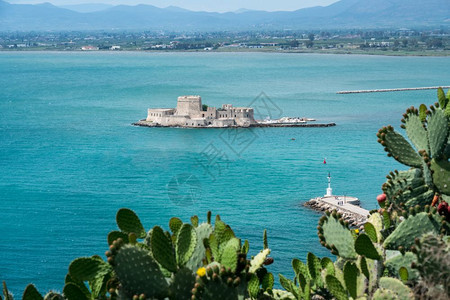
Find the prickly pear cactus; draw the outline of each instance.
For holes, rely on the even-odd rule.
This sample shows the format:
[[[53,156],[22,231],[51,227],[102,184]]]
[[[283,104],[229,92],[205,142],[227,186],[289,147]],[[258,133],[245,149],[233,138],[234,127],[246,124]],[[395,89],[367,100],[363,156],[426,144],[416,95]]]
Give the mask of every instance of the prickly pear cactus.
[[[406,209],[418,205],[423,206],[431,204],[435,195],[443,194],[450,195],[450,164],[447,160],[450,156],[450,147],[448,141],[450,131],[449,127],[450,107],[448,98],[450,93],[445,94],[442,89],[438,89],[438,102],[428,110],[423,104],[419,109],[412,107],[407,110],[403,117],[401,126],[405,131],[412,145],[400,134],[395,131],[392,126],[383,127],[377,134],[378,140],[388,154],[404,165],[412,167],[409,171],[396,171],[387,176],[387,182],[382,186],[383,191],[387,196],[388,204],[397,209]]]
[[[44,299],[42,295],[41,295],[33,284],[29,284],[25,289],[22,298],[22,300],[42,300]]]
[[[204,268],[199,269],[197,273],[196,282],[192,291],[193,299],[197,299],[212,300],[216,299],[233,300],[243,299],[248,296],[247,287],[247,276],[244,274],[237,277],[235,273],[216,263],[213,263]]]
[[[158,265],[154,260],[147,250],[146,250],[134,245],[124,245],[122,241],[117,241],[117,243],[112,247],[109,262],[113,267],[122,285],[123,291],[130,297],[143,294],[147,297],[162,298],[168,296],[168,285],[166,280]]]
[[[406,219],[400,223],[398,227],[387,237],[383,244],[386,249],[395,250],[399,249],[399,247],[403,247],[409,249],[414,243],[414,238],[420,237],[426,233],[433,233],[437,234],[440,232],[442,219],[434,209],[434,213],[430,211],[426,212],[415,213],[408,215]]]
[[[416,262],[412,265],[414,268],[420,275],[420,279],[416,288],[416,294],[424,299],[450,299],[450,240],[448,236],[444,239],[439,236],[431,234],[428,234],[423,236],[421,240],[416,240],[414,252],[417,254]]]
[[[322,245],[330,250],[331,250],[332,254],[338,255],[345,258],[354,259],[358,256],[353,246],[355,241],[354,237],[349,229],[347,224],[343,221],[342,216],[334,211],[331,213],[327,212],[327,216],[324,216],[320,219],[318,229],[318,234]]]

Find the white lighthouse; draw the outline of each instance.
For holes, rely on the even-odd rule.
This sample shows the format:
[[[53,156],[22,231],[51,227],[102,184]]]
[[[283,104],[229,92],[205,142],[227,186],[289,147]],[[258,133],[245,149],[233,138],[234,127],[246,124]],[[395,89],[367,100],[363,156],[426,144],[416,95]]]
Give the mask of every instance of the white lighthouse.
[[[328,175],[328,188],[327,188],[325,197],[334,196],[332,195],[331,180],[331,176],[329,172]]]

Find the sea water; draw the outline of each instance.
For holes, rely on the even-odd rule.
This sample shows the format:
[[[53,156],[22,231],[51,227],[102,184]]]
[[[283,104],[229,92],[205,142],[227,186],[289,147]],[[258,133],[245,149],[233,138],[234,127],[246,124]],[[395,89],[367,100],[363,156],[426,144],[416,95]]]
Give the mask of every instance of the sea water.
[[[332,177],[332,186],[334,194],[360,197],[363,208],[376,209],[376,197],[387,173],[395,168],[406,169],[387,156],[376,140],[376,132],[381,126],[391,124],[398,129],[402,114],[408,106],[436,102],[436,90],[383,93],[339,95],[336,91],[448,85],[449,57],[401,57],[338,55],[240,53],[143,53],[129,52],[87,53],[39,52],[0,52],[0,201],[0,280],[4,280],[18,296],[29,282],[35,283],[41,292],[51,289],[62,290],[69,263],[78,256],[102,255],[107,248],[106,235],[116,229],[115,214],[120,207],[127,207],[136,211],[147,230],[158,224],[168,230],[168,220],[175,215],[187,222],[193,214],[205,221],[208,209],[230,224],[237,236],[250,242],[250,255],[255,255],[262,247],[263,230],[267,229],[271,254],[275,261],[269,268],[271,272],[292,277],[291,259],[298,258],[304,260],[309,250],[320,256],[332,255],[320,245],[315,231],[320,214],[301,206],[304,201],[326,193],[328,171]],[[195,129],[133,127],[131,123],[146,117],[148,107],[175,107],[178,95],[201,95],[204,104],[219,107],[225,103],[241,106],[254,106],[258,118],[287,116],[315,118],[320,123],[335,122],[337,127],[317,128]]]

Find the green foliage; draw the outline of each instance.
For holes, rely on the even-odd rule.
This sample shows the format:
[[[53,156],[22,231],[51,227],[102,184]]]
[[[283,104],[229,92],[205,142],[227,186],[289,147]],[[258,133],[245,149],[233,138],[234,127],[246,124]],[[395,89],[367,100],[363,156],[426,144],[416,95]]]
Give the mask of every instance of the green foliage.
[[[326,278],[326,283],[328,288],[334,297],[338,300],[344,300],[348,299],[347,293],[346,291],[339,280],[335,277],[331,275],[327,275]]]
[[[399,299],[414,299],[413,293],[412,292],[409,288],[409,287],[403,284],[400,280],[393,278],[386,277],[382,277],[379,282],[379,285],[380,289],[385,289],[394,292]]]
[[[331,250],[333,254],[338,255],[342,257],[353,259],[357,257],[357,253],[355,251],[353,246],[354,242],[354,238],[349,229],[343,222],[340,215],[334,212],[328,217],[322,217],[319,223],[319,237],[323,245],[327,248]]]
[[[384,264],[390,275],[396,277],[402,278],[400,271],[401,268],[405,268],[408,275],[408,280],[415,280],[418,276],[418,272],[411,268],[411,264],[417,262],[416,255],[411,252],[407,252],[404,254],[402,254],[398,251],[391,251],[395,253],[395,254],[388,258],[387,257]]]
[[[193,226],[189,224],[183,224],[179,231],[177,235],[176,252],[177,262],[180,266],[184,266],[188,261],[193,253],[197,242],[196,232]]]
[[[378,142],[383,145],[389,156],[393,156],[397,161],[413,168],[407,171],[400,171],[391,172],[387,177],[387,181],[382,188],[387,197],[387,206],[397,210],[407,210],[412,207],[430,205],[435,195],[443,194],[450,195],[450,164],[447,160],[450,156],[450,149],[448,145],[450,108],[449,101],[449,93],[445,94],[441,87],[438,91],[438,102],[428,110],[423,104],[417,109],[413,107],[408,108],[402,119],[402,126],[418,153],[414,149],[409,142],[405,139],[390,126],[384,127],[378,132]]]
[[[25,289],[22,298],[22,300],[42,300],[44,299],[33,284],[29,284]]]
[[[117,224],[121,231],[127,234],[132,233],[136,234],[138,238],[143,238],[147,235],[146,234],[145,230],[138,217],[132,210],[126,208],[122,208],[117,212],[116,219]]]
[[[411,215],[398,226],[386,239],[383,246],[387,249],[396,250],[400,247],[409,248],[414,244],[414,239],[417,237],[421,237],[423,234],[432,232],[436,234],[440,232],[441,222],[440,216],[436,213],[432,214],[432,213],[421,212],[415,215]]]
[[[356,298],[357,296],[357,278],[360,272],[358,268],[355,263],[348,261],[346,263],[344,267],[344,277],[345,285],[351,297]]]
[[[143,294],[149,297],[163,298],[168,296],[168,286],[163,274],[158,265],[150,255],[148,251],[137,246],[129,245],[125,245],[118,249],[116,254],[114,256],[114,269],[118,278],[122,285],[125,293],[130,296]]]
[[[161,227],[155,226],[152,231],[151,240],[151,250],[153,257],[162,267],[171,272],[176,272],[177,268],[177,263],[173,247],[171,238],[166,235]]]
[[[73,283],[67,283],[64,287],[63,292],[65,296],[68,300],[88,300],[91,299],[87,297],[85,293],[83,293],[83,292],[79,286]]]
[[[438,236],[431,234],[427,234],[422,237],[420,243],[416,243],[416,250],[417,262],[413,264],[414,268],[418,271],[420,275],[418,283],[415,290],[417,298],[426,299],[450,299],[450,242],[448,236],[445,240]]]
[[[373,244],[368,235],[364,234],[360,234],[356,240],[355,243],[355,251],[360,255],[364,256],[368,258],[377,260],[380,259],[380,255]]]

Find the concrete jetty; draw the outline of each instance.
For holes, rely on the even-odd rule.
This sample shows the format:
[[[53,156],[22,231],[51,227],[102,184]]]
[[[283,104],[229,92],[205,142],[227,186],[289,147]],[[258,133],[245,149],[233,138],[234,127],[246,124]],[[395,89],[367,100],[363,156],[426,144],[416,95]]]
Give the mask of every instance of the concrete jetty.
[[[365,93],[385,92],[408,91],[417,90],[423,90],[436,89],[441,88],[438,86],[434,86],[436,87],[425,87],[407,88],[403,88],[387,89],[383,89],[363,90],[343,91],[338,91],[337,94],[346,94]],[[441,86],[442,89],[443,88],[450,88],[450,86]]]
[[[331,177],[329,173],[328,180],[328,186],[326,195],[322,197],[317,197],[307,201],[304,205],[318,211],[335,210],[342,214],[344,220],[348,221],[350,226],[354,227],[358,227],[362,225],[366,222],[369,215],[370,214],[368,210],[364,209],[359,206],[360,202],[358,198],[354,197],[346,196],[337,196],[332,194],[331,181]]]

